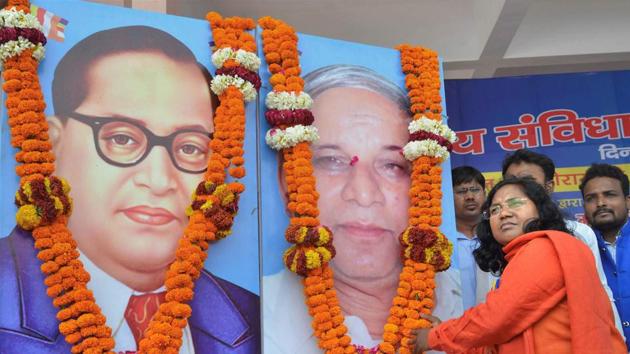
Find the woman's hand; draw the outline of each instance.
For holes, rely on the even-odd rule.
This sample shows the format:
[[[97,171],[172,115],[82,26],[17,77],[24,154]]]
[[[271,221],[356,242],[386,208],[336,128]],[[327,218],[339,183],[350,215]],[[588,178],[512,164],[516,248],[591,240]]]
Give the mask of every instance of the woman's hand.
[[[421,328],[416,331],[416,337],[415,341],[413,354],[420,354],[427,350],[431,349],[428,344],[428,338],[431,328]]]
[[[437,317],[425,314],[421,314],[421,317],[431,322],[431,328],[421,328],[416,331],[416,337],[413,354],[420,354],[425,351],[432,349],[429,345],[428,340],[429,333],[431,329],[437,327],[442,321]]]

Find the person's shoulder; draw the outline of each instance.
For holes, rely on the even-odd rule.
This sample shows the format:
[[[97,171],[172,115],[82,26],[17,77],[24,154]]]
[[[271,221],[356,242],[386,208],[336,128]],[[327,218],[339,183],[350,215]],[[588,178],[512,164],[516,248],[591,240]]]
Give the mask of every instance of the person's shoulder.
[[[591,252],[589,248],[589,244],[567,233],[559,231],[548,230],[543,232],[546,237],[535,237],[529,240],[519,251],[519,255],[523,254],[528,261],[533,263],[540,262],[541,264],[553,262],[558,260],[559,251],[564,251],[579,254]]]
[[[40,262],[36,257],[32,239],[29,232],[15,228],[9,236],[0,238],[0,353],[57,353],[70,349],[63,339],[55,340],[58,336],[58,322],[55,316],[57,312],[45,291],[44,278],[39,269]]]
[[[241,305],[255,303],[258,307],[259,300],[259,296],[250,291],[239,286],[227,280],[221,278],[211,273],[204,269],[201,274],[196,286],[199,292],[210,292],[208,291],[220,292],[224,294],[235,303]]]
[[[550,238],[546,237],[538,237],[530,240],[525,244],[523,246],[519,252],[519,255],[526,256],[525,258],[533,262],[543,261],[547,261],[551,255],[555,255],[556,250],[553,242]],[[557,235],[565,235],[570,236],[570,235],[563,233]]]
[[[264,340],[265,352],[288,354],[295,353],[313,354],[320,352],[312,334],[311,322],[312,318],[309,314],[307,308],[304,304],[305,298],[300,276],[283,268],[276,273],[264,276],[262,281],[263,303]]]
[[[591,227],[583,223],[576,221],[566,219],[565,223],[567,227],[576,237],[585,241],[596,240],[595,233]]]
[[[277,311],[283,311],[286,307],[287,304],[302,304],[304,301],[303,287],[299,276],[283,267],[279,272],[269,275],[263,276],[262,284],[264,296],[264,306],[268,313],[274,313]]]
[[[13,327],[13,325],[9,326],[6,322],[8,321],[15,322],[10,318],[14,316],[15,319],[19,318],[19,293],[17,268],[14,260],[13,251],[12,239],[8,237],[4,237],[0,239],[0,282],[3,286],[0,286],[0,308],[2,309],[0,319],[0,327],[5,328]]]
[[[260,327],[260,315],[259,296],[231,282],[216,276],[204,269],[195,284],[195,295],[190,304],[192,308],[192,315],[189,322],[195,341],[195,345],[206,346],[212,351],[227,352],[238,349],[238,352],[252,350],[259,347]]]
[[[16,248],[23,247],[19,239],[19,236],[14,229],[8,236],[0,238],[0,285],[0,293],[4,290],[11,288],[10,284],[16,283],[18,279],[17,272],[18,267],[16,263]],[[0,299],[2,299],[1,295]]]

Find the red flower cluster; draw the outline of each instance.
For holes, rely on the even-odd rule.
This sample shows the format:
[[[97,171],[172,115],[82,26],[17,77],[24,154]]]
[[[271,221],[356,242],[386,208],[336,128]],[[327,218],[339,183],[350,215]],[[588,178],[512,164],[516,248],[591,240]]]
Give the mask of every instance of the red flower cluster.
[[[254,86],[257,91],[260,89],[261,84],[261,80],[259,76],[256,72],[251,71],[241,66],[229,67],[223,66],[225,67],[220,68],[216,70],[216,75],[225,75],[236,76],[241,78],[249,82]]]
[[[320,225],[321,226],[311,226],[289,225],[285,232],[285,237],[288,242],[298,244],[313,246],[323,246],[332,245],[332,232],[328,227]]]
[[[445,138],[439,135],[430,132],[424,131],[419,131],[411,134],[410,135],[409,141],[418,141],[430,139],[436,141],[440,145],[446,148],[449,152],[452,151],[452,143]]]
[[[265,117],[269,124],[276,127],[286,127],[298,125],[311,125],[314,121],[314,117],[311,111],[306,109],[284,110],[270,109],[265,112]]]
[[[45,36],[41,31],[33,28],[21,28],[5,27],[0,30],[0,44],[3,44],[9,41],[17,40],[19,36],[26,39],[35,45],[40,44],[44,45],[48,42]]]
[[[238,210],[239,195],[240,191],[235,192],[231,191],[228,184],[217,185],[211,182],[202,181],[198,185],[195,194],[195,198],[191,205],[192,210],[198,210],[209,220],[216,226],[217,230],[216,236],[221,239],[228,234],[233,224],[233,220]]]
[[[63,215],[69,216],[72,209],[72,202],[60,179],[54,176],[44,178],[39,177],[23,182],[15,197],[15,203],[19,208],[26,207],[30,207],[34,208],[41,221],[35,225],[27,225],[32,227],[26,227],[26,224],[20,223],[21,228],[31,229],[35,226],[52,224],[57,217]],[[20,216],[17,221],[20,222]]]
[[[400,241],[401,245],[405,247],[410,246],[419,246],[423,248],[427,248],[432,246],[436,242],[437,238],[436,232],[430,229],[422,229],[418,227],[412,227],[405,231],[409,233],[408,234],[407,238],[404,237],[405,233],[401,234]]]

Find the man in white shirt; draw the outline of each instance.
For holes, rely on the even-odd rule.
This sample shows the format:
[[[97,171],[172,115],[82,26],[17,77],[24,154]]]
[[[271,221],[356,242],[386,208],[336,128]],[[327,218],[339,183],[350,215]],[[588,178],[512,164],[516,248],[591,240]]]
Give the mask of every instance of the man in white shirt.
[[[478,267],[472,252],[478,247],[478,240],[476,236],[475,229],[480,220],[482,212],[481,208],[485,200],[485,179],[481,172],[470,166],[461,166],[452,170],[452,180],[457,233],[457,238],[453,255],[454,262],[460,273],[462,288],[462,295],[464,310],[474,306],[485,301],[486,294],[492,288],[495,278],[489,273],[483,271]]]
[[[553,193],[555,185],[554,181],[555,169],[555,165],[549,157],[526,149],[520,149],[506,156],[502,163],[502,174],[504,178],[514,177],[523,178],[531,178],[543,186],[550,195]],[[615,319],[616,327],[623,336],[622,325],[615,304],[613,294],[608,284],[603,268],[595,234],[589,226],[572,220],[565,219],[568,228],[573,234],[578,239],[585,243],[591,251],[595,260],[595,264],[601,283],[609,298]]]

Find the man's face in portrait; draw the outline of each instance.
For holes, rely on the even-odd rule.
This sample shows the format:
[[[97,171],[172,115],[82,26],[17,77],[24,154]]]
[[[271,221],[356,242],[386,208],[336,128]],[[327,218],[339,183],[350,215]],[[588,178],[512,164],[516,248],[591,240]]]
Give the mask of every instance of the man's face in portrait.
[[[332,229],[337,254],[332,263],[336,271],[348,277],[363,277],[380,278],[399,271],[400,261],[400,248],[398,237],[407,225],[408,216],[410,176],[409,164],[400,152],[408,139],[407,126],[410,118],[395,103],[380,94],[362,88],[340,87],[327,90],[315,98],[313,108],[320,139],[313,144],[313,163],[317,184],[321,222]]]
[[[195,62],[175,61],[160,53],[147,51],[110,54],[94,62],[87,73],[88,91],[84,100],[68,117],[50,117],[50,123],[57,161],[57,174],[68,179],[72,188],[71,195],[74,201],[74,212],[68,224],[82,252],[103,270],[137,290],[152,290],[162,284],[164,271],[173,258],[177,243],[188,221],[185,213],[192,191],[201,179],[209,153],[207,144],[213,128],[210,92],[205,78]],[[155,274],[155,284],[128,284],[133,275]]]

